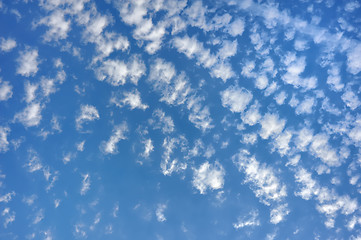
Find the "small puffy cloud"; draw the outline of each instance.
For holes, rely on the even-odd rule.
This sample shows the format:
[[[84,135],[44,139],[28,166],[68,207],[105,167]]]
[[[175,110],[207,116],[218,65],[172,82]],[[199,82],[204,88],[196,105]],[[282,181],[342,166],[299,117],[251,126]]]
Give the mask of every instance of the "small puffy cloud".
[[[84,195],[89,191],[91,182],[90,181],[90,175],[88,174],[82,174],[82,183],[80,193],[82,195]]]
[[[285,91],[281,91],[280,93],[276,95],[274,99],[275,99],[275,100],[278,105],[282,105],[286,99],[287,97],[287,95]]]
[[[344,8],[346,12],[347,12],[351,13],[357,9],[360,8],[361,5],[360,5],[359,1],[354,0],[354,1],[347,2]]]
[[[228,32],[231,36],[235,37],[240,36],[243,34],[245,26],[245,23],[243,19],[238,18],[238,19],[235,20],[226,27],[226,32]]]
[[[336,92],[340,91],[344,88],[344,84],[342,82],[340,74],[340,66],[333,64],[329,70],[328,68],[327,74],[328,72],[327,84],[330,85],[331,90],[336,91]]]
[[[211,164],[207,161],[201,165],[198,169],[194,169],[193,180],[192,185],[197,189],[198,189],[201,194],[205,194],[207,190],[208,189],[215,190],[223,188],[224,182],[225,171],[221,164],[217,161],[213,164]]]
[[[10,192],[4,195],[0,196],[0,203],[3,202],[7,203],[12,200],[12,198],[17,194],[13,191],[11,192]]]
[[[307,151],[307,149],[308,145],[312,142],[313,136],[313,130],[309,128],[305,127],[298,131],[297,137],[295,139],[295,144],[298,149],[302,151]]]
[[[68,38],[67,37],[68,33],[70,29],[70,21],[65,19],[64,15],[64,11],[57,10],[50,13],[52,14],[41,19],[40,20],[37,24],[45,25],[50,29],[48,29],[43,37],[46,42],[49,42],[53,40],[57,41]]]
[[[361,62],[358,60],[361,59],[361,44],[359,44],[354,47],[350,48],[347,53],[347,70],[351,73],[355,75],[359,73],[361,70]]]
[[[126,123],[126,122],[121,123],[121,124],[114,126],[111,137],[110,137],[108,141],[103,141],[100,147],[102,151],[106,154],[114,154],[118,153],[117,148],[117,143],[121,140],[127,139],[126,138],[126,134],[128,131],[128,127]]]
[[[122,93],[123,97],[117,96],[120,94],[113,94],[113,95],[110,100],[110,102],[121,108],[122,107],[128,104],[131,110],[138,108],[144,110],[148,108],[148,105],[142,103],[141,97],[139,91],[136,89],[132,90],[134,91],[124,92]]]
[[[3,223],[4,228],[7,228],[8,224],[14,222],[15,220],[15,213],[14,211],[10,211],[10,208],[6,208],[2,211],[1,216],[5,219],[4,221],[4,225]]]
[[[256,125],[254,124],[258,123],[261,118],[261,116],[259,112],[259,108],[260,106],[258,102],[257,101],[251,106],[250,106],[248,110],[242,114],[241,118],[243,122],[251,126]]]
[[[162,156],[162,160],[160,164],[161,169],[163,174],[169,176],[174,172],[179,172],[184,171],[187,167],[187,162],[186,164],[187,157],[183,154],[188,151],[187,150],[187,144],[188,146],[187,139],[183,136],[182,135],[177,138],[172,138],[168,137],[164,139],[163,144],[164,151]],[[177,157],[177,156],[182,156],[178,158]]]
[[[1,81],[1,78],[0,80],[0,101],[6,101],[11,98],[13,94],[12,89],[13,88],[8,81]]]
[[[83,126],[82,125],[82,124],[87,122],[96,120],[100,118],[98,111],[94,106],[90,105],[81,105],[81,107],[80,112],[76,118],[75,123],[76,121],[76,128],[79,130],[81,130]]]
[[[297,115],[304,114],[311,114],[313,110],[317,103],[316,99],[314,97],[310,97],[308,96],[296,107],[295,112]]]
[[[145,74],[146,69],[145,65],[141,59],[137,56],[132,56],[126,64],[124,61],[116,60],[111,60],[109,59],[103,62],[101,66],[96,70],[96,75],[98,80],[102,81],[106,81],[110,84],[114,86],[119,86],[125,84],[127,80],[130,80],[133,84],[137,84],[138,80]]]
[[[275,138],[274,143],[274,148],[277,149],[280,155],[283,156],[288,153],[288,152],[290,149],[289,144],[292,137],[292,135],[291,131],[286,130]]]
[[[142,157],[147,158],[149,157],[150,153],[154,150],[154,146],[151,139],[146,139],[143,141],[142,142],[144,145],[144,152],[142,153],[141,154]]]
[[[258,211],[254,210],[252,210],[249,214],[243,217],[238,218],[238,219],[237,223],[234,223],[233,226],[236,229],[240,229],[245,227],[249,227],[260,226],[260,221],[258,217],[259,215]]]
[[[38,126],[42,118],[41,112],[43,107],[40,103],[32,102],[34,103],[29,104],[22,112],[16,113],[14,119],[22,123],[25,127],[29,127]]]
[[[166,210],[167,206],[166,204],[158,204],[156,211],[156,215],[157,219],[158,222],[162,222],[166,221],[166,216],[165,218],[164,211]]]
[[[265,89],[268,85],[268,79],[266,75],[262,75],[258,76],[255,80],[255,87],[261,90]]]
[[[238,45],[237,40],[232,41],[224,40],[222,43],[222,45],[218,52],[218,57],[219,55],[220,59],[224,60],[235,55],[237,53],[237,49]]]
[[[361,103],[358,97],[351,89],[347,89],[341,97],[341,98],[344,102],[351,110],[355,110],[357,108],[361,105]],[[360,56],[361,58],[361,55]]]
[[[255,194],[260,200],[264,204],[269,206],[272,203],[277,203],[282,202],[287,195],[286,185],[280,182],[273,168],[261,163],[253,156],[246,150],[242,150],[237,154],[233,155],[232,158],[233,163],[237,166],[238,170],[244,173],[246,177],[245,178],[245,183],[251,183],[251,188]]]
[[[4,52],[9,52],[14,48],[18,45],[17,44],[15,40],[11,38],[6,39],[2,37],[0,39],[0,50]]]
[[[43,166],[40,159],[38,155],[34,150],[30,149],[29,151],[29,155],[27,163],[23,166],[28,169],[26,170],[31,173],[41,170],[43,167]]]
[[[25,97],[24,98],[27,103],[29,103],[35,100],[36,96],[37,98],[36,92],[40,86],[36,83],[33,84],[28,81],[24,84]]]
[[[283,119],[279,119],[279,118],[278,114],[272,113],[266,113],[262,119],[260,121],[262,128],[259,134],[263,139],[267,139],[271,136],[276,136],[281,133],[283,129],[285,126],[286,121]]]
[[[284,220],[285,216],[287,216],[290,212],[289,208],[288,210],[288,205],[286,202],[285,204],[279,205],[275,208],[272,209],[270,213],[270,218],[271,216],[270,222],[274,224],[277,224]]]
[[[338,155],[337,153],[328,142],[329,136],[323,133],[318,133],[320,134],[315,135],[310,146],[310,150],[312,154],[319,158],[326,164],[331,167],[334,166],[340,166],[341,164],[341,160]]]
[[[230,111],[235,112],[243,112],[253,97],[251,92],[243,88],[241,88],[237,86],[230,86],[225,90],[221,92],[221,97],[222,105],[225,107],[230,109]]]
[[[23,51],[21,51],[17,60],[18,64],[16,71],[16,73],[25,77],[33,76],[37,73],[38,69],[39,60],[38,59],[38,50],[29,48],[28,48]]]
[[[37,224],[43,220],[45,216],[44,214],[44,210],[42,209],[40,209],[40,211],[39,209],[35,215],[34,220],[33,218],[32,224],[35,224],[33,225]]]
[[[172,116],[166,116],[164,111],[163,111],[160,109],[155,109],[152,115],[152,119],[149,120],[149,122],[153,127],[155,129],[161,129],[161,130],[164,134],[173,132],[174,130],[174,123],[172,118],[170,117]]]
[[[9,144],[9,143],[7,138],[9,133],[10,133],[10,129],[11,128],[7,127],[0,126],[0,153],[3,152],[4,152],[8,151],[9,147],[8,148]]]

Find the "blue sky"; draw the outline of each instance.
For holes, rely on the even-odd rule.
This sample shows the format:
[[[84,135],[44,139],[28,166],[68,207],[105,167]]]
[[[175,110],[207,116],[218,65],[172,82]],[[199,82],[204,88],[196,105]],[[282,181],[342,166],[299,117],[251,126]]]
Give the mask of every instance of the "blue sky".
[[[166,0],[118,1],[66,0],[14,1],[0,0],[0,239],[265,239],[361,239],[361,101],[361,1],[310,0],[290,1],[206,1]]]

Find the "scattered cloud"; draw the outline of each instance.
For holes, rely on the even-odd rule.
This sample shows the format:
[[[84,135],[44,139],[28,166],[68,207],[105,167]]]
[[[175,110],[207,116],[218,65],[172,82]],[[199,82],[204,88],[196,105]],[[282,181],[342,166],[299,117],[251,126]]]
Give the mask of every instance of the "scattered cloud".
[[[207,161],[206,160],[198,169],[194,169],[193,180],[192,182],[194,187],[202,194],[206,193],[207,189],[213,190],[217,190],[223,188],[224,182],[225,171],[222,165],[218,162],[217,161],[212,164]]]

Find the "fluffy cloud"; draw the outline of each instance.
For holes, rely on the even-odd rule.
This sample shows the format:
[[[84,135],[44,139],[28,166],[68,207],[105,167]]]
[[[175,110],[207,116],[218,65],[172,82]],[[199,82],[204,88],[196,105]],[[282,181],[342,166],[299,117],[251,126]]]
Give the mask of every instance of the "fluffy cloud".
[[[166,204],[158,204],[156,211],[156,215],[157,219],[158,222],[162,222],[166,221],[166,216],[165,218],[164,211],[166,210],[167,206]]]
[[[166,116],[164,112],[160,109],[155,109],[152,115],[153,118],[149,120],[149,122],[153,127],[155,129],[161,129],[161,130],[164,134],[173,132],[174,130],[174,124],[173,120],[170,116]]]
[[[134,91],[124,92],[123,92],[122,96],[124,97],[120,98],[119,94],[113,94],[113,95],[110,100],[110,102],[121,108],[122,107],[128,104],[131,110],[138,108],[144,110],[148,108],[148,105],[142,103],[141,97],[139,91],[136,89],[132,90]]]
[[[237,223],[234,223],[233,226],[236,229],[238,229],[246,227],[260,226],[260,221],[258,217],[259,214],[258,211],[253,210],[247,215],[243,217],[238,218],[238,219]]]
[[[106,81],[110,84],[114,86],[119,86],[125,84],[127,80],[130,80],[133,84],[137,84],[138,80],[145,74],[146,68],[142,60],[137,56],[132,56],[126,64],[124,61],[116,60],[108,60],[104,61],[100,67],[96,71],[96,75],[99,81]]]
[[[32,102],[34,103],[29,104],[22,112],[16,113],[14,119],[20,122],[26,127],[30,127],[37,126],[39,125],[42,118],[41,112],[43,107],[40,103]]]
[[[13,88],[8,81],[1,81],[1,78],[0,80],[0,101],[6,101],[11,98],[13,94],[12,89]]]
[[[245,183],[251,183],[251,188],[260,201],[266,205],[270,205],[272,203],[277,203],[283,201],[286,196],[287,196],[286,185],[280,182],[276,175],[274,170],[270,167],[257,161],[255,157],[250,155],[250,153],[246,150],[240,150],[239,153],[232,156],[232,160],[239,170],[245,174]]]
[[[243,33],[244,32],[245,24],[244,20],[238,18],[238,19],[235,20],[226,27],[226,31],[232,36],[234,37],[241,36]]]
[[[6,39],[2,37],[0,39],[0,50],[4,52],[9,52],[14,48],[18,45],[17,44],[15,40],[11,38]]]
[[[10,128],[8,127],[6,127],[0,126],[0,152],[4,152],[8,151],[9,147],[8,148],[9,144],[7,137],[10,132]]]
[[[52,11],[51,15],[45,17],[41,19],[40,20],[37,24],[45,25],[50,29],[48,29],[43,37],[46,42],[49,42],[53,40],[57,41],[68,38],[67,37],[68,33],[70,29],[70,22],[69,20],[65,20],[65,17],[63,11],[57,10],[53,12]]]
[[[39,60],[38,59],[38,50],[29,48],[28,48],[23,51],[20,52],[19,57],[17,60],[18,64],[16,71],[16,73],[25,77],[33,76],[37,73],[38,69]]]
[[[340,166],[341,164],[341,160],[338,155],[336,151],[330,145],[328,141],[329,137],[329,136],[323,133],[322,133],[315,135],[312,140],[312,142],[310,146],[310,150],[312,154],[319,158],[326,164],[331,167],[334,166]]]
[[[230,109],[230,111],[235,112],[243,112],[249,103],[252,99],[252,93],[245,89],[237,86],[230,86],[225,90],[221,92],[221,96],[222,104],[225,107]]]
[[[81,105],[80,113],[78,115],[75,120],[76,124],[76,128],[79,130],[81,130],[83,126],[82,125],[82,124],[87,122],[96,120],[100,118],[98,111],[94,106],[90,105]]]
[[[114,154],[118,153],[117,147],[117,143],[121,140],[127,139],[126,138],[126,134],[128,131],[128,127],[126,123],[126,122],[121,123],[121,124],[114,126],[111,137],[110,137],[108,141],[104,142],[102,142],[100,149],[106,154]]]
[[[277,114],[273,113],[266,113],[260,121],[260,123],[262,127],[259,134],[263,139],[267,139],[271,136],[276,136],[281,133],[283,129],[285,126],[286,121],[283,119],[279,119],[279,117]]]
[[[355,75],[359,73],[361,70],[361,63],[359,60],[361,57],[361,44],[357,44],[355,47],[351,47],[347,53],[347,70],[351,73]]]
[[[184,153],[187,152],[187,141],[185,137],[181,135],[177,138],[172,138],[168,137],[164,139],[162,146],[164,150],[162,157],[162,160],[160,164],[161,169],[163,174],[169,176],[174,172],[179,172],[184,171],[187,167],[186,159],[187,160],[186,156],[184,156]]]
[[[200,194],[205,194],[207,190],[207,189],[214,190],[220,189],[223,188],[225,171],[221,164],[217,161],[213,164],[211,164],[207,161],[206,160],[198,169],[194,169],[193,180],[192,182],[194,187],[199,190]]]

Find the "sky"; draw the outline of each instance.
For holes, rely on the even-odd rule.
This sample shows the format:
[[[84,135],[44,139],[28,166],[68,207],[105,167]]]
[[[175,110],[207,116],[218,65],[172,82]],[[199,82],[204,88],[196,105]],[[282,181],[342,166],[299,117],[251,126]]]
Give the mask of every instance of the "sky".
[[[257,0],[136,0],[0,0],[0,239],[44,239],[49,240],[72,239],[148,239],[152,240],[187,239],[361,239],[361,2],[357,0],[293,0],[287,1]]]

